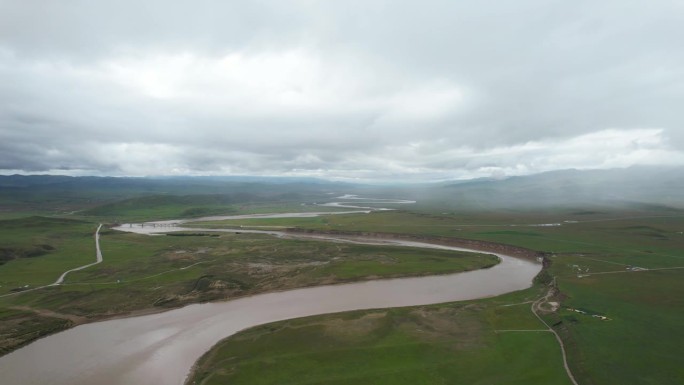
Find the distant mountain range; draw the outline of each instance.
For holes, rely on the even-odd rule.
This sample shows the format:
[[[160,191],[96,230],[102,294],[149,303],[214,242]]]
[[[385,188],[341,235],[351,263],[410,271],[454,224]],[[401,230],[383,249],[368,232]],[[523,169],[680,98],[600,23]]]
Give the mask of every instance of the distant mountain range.
[[[174,196],[222,195],[229,196],[231,201],[295,200],[315,199],[335,191],[342,193],[349,191],[346,184],[310,178],[212,177],[75,177],[52,175],[10,175],[0,177],[0,209],[11,210],[19,207],[39,209],[78,210],[112,202],[140,197],[165,195]],[[199,201],[205,199],[198,196]]]
[[[425,184],[389,186],[375,186],[334,182],[314,178],[262,177],[154,177],[139,178],[119,177],[74,177],[51,175],[20,175],[0,176],[0,207],[23,203],[35,205],[68,203],[78,205],[82,203],[95,204],[142,196],[163,194],[180,195],[217,194],[273,196],[308,197],[313,200],[333,194],[354,193],[370,196],[413,199],[449,209],[473,209],[568,207],[625,207],[648,206],[652,208],[684,208],[684,167],[633,167],[624,169],[596,170],[562,170],[526,176],[518,176],[501,179],[481,179]]]
[[[141,177],[109,177],[87,176],[77,177],[58,175],[25,175],[15,174],[13,175],[0,175],[0,187],[27,187],[43,185],[64,186],[96,186],[146,186],[153,187],[192,185],[222,185],[234,183],[294,184],[345,184],[338,182],[331,182],[324,179],[305,177],[274,177],[252,176],[163,176]]]
[[[624,169],[596,170],[566,170],[549,172],[527,176],[519,176],[502,179],[483,179],[444,183],[429,190],[434,195],[433,199],[450,202],[457,207],[483,208],[488,207],[539,207],[560,206],[575,207],[587,205],[600,206],[618,206],[651,205],[684,208],[684,167],[633,167]]]

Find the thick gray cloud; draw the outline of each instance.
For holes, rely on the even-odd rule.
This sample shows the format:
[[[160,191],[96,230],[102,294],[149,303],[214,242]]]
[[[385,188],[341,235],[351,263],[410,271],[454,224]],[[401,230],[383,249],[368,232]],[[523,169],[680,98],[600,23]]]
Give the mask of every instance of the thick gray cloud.
[[[680,113],[684,92],[684,55],[679,37],[684,35],[684,6],[679,1],[435,1],[407,2],[385,1],[189,1],[0,1],[0,171],[119,175],[202,174],[310,175],[334,178],[384,180],[427,180],[530,173],[563,168],[603,168],[647,164],[684,164],[684,115]]]

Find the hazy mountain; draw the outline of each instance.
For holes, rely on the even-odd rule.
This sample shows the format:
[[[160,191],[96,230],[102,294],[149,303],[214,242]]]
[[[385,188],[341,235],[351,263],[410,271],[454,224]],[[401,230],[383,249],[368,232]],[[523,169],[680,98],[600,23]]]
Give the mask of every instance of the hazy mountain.
[[[312,199],[319,198],[331,192],[347,192],[350,185],[342,183],[310,178],[227,177],[76,177],[45,175],[12,175],[0,177],[0,208],[10,209],[27,206],[42,209],[75,210],[138,197],[168,195],[184,196],[199,195],[230,196],[231,200],[247,201],[251,200]]]
[[[633,167],[624,169],[598,170],[568,170],[499,179],[480,179],[428,184],[388,186],[357,185],[310,178],[222,177],[179,177],[143,178],[39,176],[0,176],[0,205],[7,207],[18,204],[24,205],[86,207],[138,197],[168,195],[227,195],[232,200],[246,201],[253,199],[319,200],[327,199],[333,194],[357,193],[366,196],[416,199],[421,204],[439,208],[459,210],[473,210],[507,208],[514,209],[561,207],[635,207],[647,205],[665,208],[684,208],[684,167]]]
[[[625,169],[599,170],[567,170],[550,172],[527,176],[510,177],[505,179],[490,179],[443,184],[429,190],[432,195],[425,195],[424,199],[432,199],[448,203],[452,207],[480,209],[495,207],[521,208],[558,206],[565,207],[574,207],[586,205],[603,206],[661,205],[671,207],[684,208],[684,168],[644,167],[633,167]]]

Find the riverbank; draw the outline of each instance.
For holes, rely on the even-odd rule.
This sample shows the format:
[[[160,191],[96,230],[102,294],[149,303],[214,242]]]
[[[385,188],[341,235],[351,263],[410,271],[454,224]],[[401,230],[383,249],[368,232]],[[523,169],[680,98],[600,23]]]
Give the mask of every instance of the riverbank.
[[[102,382],[102,378],[110,378],[112,365],[117,366],[117,374],[127,357],[145,355],[156,358],[146,364],[144,374],[137,370],[113,379],[110,384],[148,382],[161,375],[157,368],[159,358],[168,356],[171,361],[164,362],[164,368],[185,367],[184,376],[198,357],[226,335],[252,325],[282,319],[362,308],[390,307],[439,302],[495,295],[529,286],[532,278],[539,269],[538,265],[501,255],[502,263],[491,268],[450,275],[382,280],[359,283],[316,287],[253,296],[231,301],[188,306],[178,309],[146,316],[120,319],[83,325],[42,339],[0,359],[0,373],[12,384],[45,383],[42,374],[50,372],[51,380],[57,381],[52,374],[61,370],[65,384]],[[70,358],[98,368],[91,376],[64,370],[65,365],[49,353],[66,342],[72,346]],[[32,363],[45,361],[42,371],[26,373],[22,369],[22,362],[27,362],[28,354]],[[121,345],[122,341],[159,341],[157,335],[163,329],[164,345],[132,345],[125,342],[125,350]],[[91,355],[96,346],[119,346],[111,352],[99,351],[97,358]],[[175,371],[171,371],[162,383],[170,383]],[[88,333],[89,338],[78,338],[79,333]],[[73,346],[75,341],[84,345],[81,347]],[[449,246],[434,245],[441,249]]]
[[[424,249],[391,245],[398,239],[364,238],[375,245],[333,242],[315,238],[301,239],[304,235],[282,238],[251,234],[222,234],[219,238],[202,236],[166,237],[132,236],[101,227],[105,263],[70,273],[62,284],[19,294],[16,299],[6,299],[2,305],[12,310],[12,320],[4,320],[2,325],[22,333],[16,336],[0,327],[0,334],[9,341],[5,349],[5,354],[44,336],[83,324],[159,313],[196,303],[224,301],[270,292],[279,292],[298,288],[414,276],[441,275],[492,267],[498,262],[496,257],[484,254],[462,253],[452,250]],[[26,326],[17,329],[17,322]],[[355,236],[347,235],[347,242]]]
[[[519,258],[538,260],[548,255],[547,253],[526,248],[496,242],[479,240],[462,238],[438,236],[416,235],[386,232],[349,231],[337,230],[323,230],[305,229],[292,227],[281,230],[286,233],[291,234],[324,235],[347,237],[358,237],[366,239],[385,240],[399,240],[420,242],[424,242],[439,245],[458,247],[489,253],[501,253]]]
[[[479,383],[572,385],[564,371],[557,344],[552,335],[531,313],[528,305],[545,290],[540,284],[533,288],[488,299],[424,306],[356,311],[301,318],[262,325],[244,330],[218,343],[198,361],[185,385],[249,385],[312,383],[402,385],[421,383]]]

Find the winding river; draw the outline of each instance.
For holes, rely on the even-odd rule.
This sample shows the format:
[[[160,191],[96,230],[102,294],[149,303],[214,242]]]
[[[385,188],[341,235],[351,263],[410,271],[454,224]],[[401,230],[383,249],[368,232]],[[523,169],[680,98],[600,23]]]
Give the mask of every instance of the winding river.
[[[0,359],[0,380],[3,385],[90,384],[108,385],[163,384],[182,384],[196,360],[220,340],[246,328],[270,322],[306,316],[353,310],[430,304],[494,296],[529,287],[533,278],[541,268],[540,264],[497,253],[502,262],[492,268],[448,275],[384,280],[307,288],[252,296],[223,302],[197,304],[161,313],[106,321],[83,325],[41,339]],[[409,247],[434,248],[447,250],[474,251],[462,248],[412,241],[307,235],[297,234],[297,238],[371,244],[385,244]],[[168,221],[161,225],[122,225],[118,230],[153,233],[184,230],[177,225],[185,221]],[[257,232],[282,237],[290,236],[284,232],[251,230]]]

